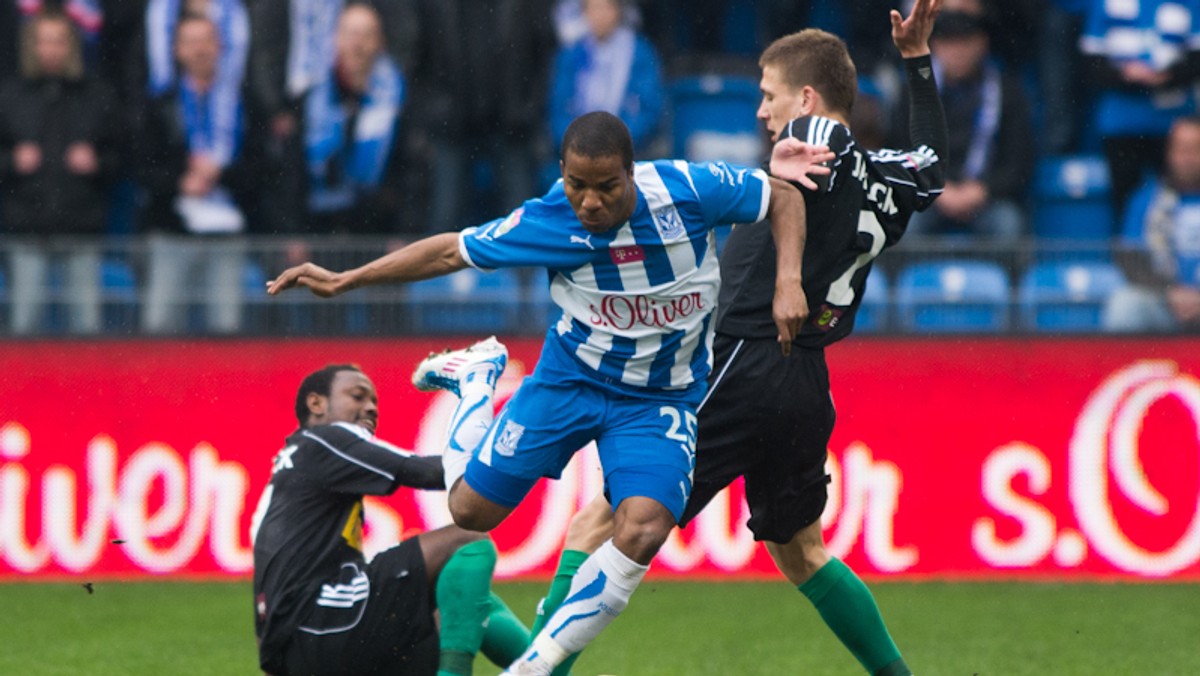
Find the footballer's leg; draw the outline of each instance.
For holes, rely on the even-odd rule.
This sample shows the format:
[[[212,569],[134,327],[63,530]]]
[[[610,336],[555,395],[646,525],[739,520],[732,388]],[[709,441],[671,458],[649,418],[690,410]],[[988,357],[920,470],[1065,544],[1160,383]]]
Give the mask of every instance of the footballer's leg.
[[[815,607],[827,625],[869,673],[879,676],[905,676],[911,673],[887,629],[879,609],[869,589],[853,571],[840,560],[827,552],[822,538],[820,522],[816,521],[803,529],[786,545],[767,541],[767,548],[781,571]]]
[[[451,418],[443,455],[446,488],[450,491],[464,472],[473,453],[485,436],[494,419],[494,400],[495,387],[507,364],[507,348],[492,336],[463,349],[448,350],[430,355],[419,364],[411,378],[416,389],[424,391],[445,390],[458,396],[460,400]]]

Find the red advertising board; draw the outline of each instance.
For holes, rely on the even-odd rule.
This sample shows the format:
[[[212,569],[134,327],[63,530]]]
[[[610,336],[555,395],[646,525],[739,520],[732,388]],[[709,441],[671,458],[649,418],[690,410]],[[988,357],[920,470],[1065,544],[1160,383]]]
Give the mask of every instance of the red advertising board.
[[[853,339],[830,350],[829,359],[839,418],[830,448],[830,501],[823,520],[829,548],[864,575],[913,578],[1200,579],[1200,339],[1099,339]],[[294,427],[293,398],[302,375],[329,362],[357,362],[373,377],[381,394],[381,437],[423,453],[437,453],[454,398],[417,392],[408,382],[412,367],[441,340],[323,341],[251,341],[5,342],[0,350],[0,579],[157,576],[236,577],[251,571],[249,520],[269,473],[271,458]],[[570,515],[602,488],[594,450],[584,449],[560,481],[543,483],[496,533],[502,577],[550,574]],[[685,530],[671,535],[651,574],[663,576],[775,576],[773,564],[747,532],[740,486],[734,486]],[[442,492],[405,492],[367,504],[367,547],[376,551],[413,532],[448,522]],[[539,341],[510,341],[513,359],[499,389],[505,400],[537,360]]]

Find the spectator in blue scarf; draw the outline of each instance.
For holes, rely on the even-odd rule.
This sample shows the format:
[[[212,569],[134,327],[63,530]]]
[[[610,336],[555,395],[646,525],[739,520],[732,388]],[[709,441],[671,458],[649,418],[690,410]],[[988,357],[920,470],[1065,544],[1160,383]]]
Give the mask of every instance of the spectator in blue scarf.
[[[557,143],[572,120],[587,112],[602,111],[617,115],[629,127],[635,148],[649,151],[660,130],[665,106],[665,92],[659,58],[653,46],[623,18],[626,8],[623,0],[582,0],[582,8],[588,31],[582,38],[560,50],[554,64],[548,105],[551,137]]]

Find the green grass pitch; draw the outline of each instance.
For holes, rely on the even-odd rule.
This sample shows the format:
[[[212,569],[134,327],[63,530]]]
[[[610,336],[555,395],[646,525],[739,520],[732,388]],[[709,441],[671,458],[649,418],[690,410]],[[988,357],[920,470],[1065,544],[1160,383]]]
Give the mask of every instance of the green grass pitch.
[[[1200,674],[1200,584],[880,583],[871,586],[906,660],[919,675]],[[222,675],[257,673],[251,618],[250,583],[95,582],[90,593],[82,584],[0,584],[0,674]],[[670,582],[649,580],[638,591],[625,614],[611,625],[577,664],[576,675],[660,676],[719,674],[857,674],[863,671],[831,635],[806,600],[783,582],[743,583]],[[499,583],[497,589],[523,618],[528,619],[545,585],[538,583]],[[475,674],[494,674],[500,671],[478,658]]]

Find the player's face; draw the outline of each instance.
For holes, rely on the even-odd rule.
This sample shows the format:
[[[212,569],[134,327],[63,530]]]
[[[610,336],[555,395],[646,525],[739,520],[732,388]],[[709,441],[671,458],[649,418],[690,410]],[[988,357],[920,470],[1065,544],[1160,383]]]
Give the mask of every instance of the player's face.
[[[328,424],[338,422],[345,422],[360,425],[374,433],[378,423],[378,399],[375,387],[372,382],[365,374],[354,371],[339,371],[333,380],[329,397],[318,397],[315,408],[311,403],[310,408],[313,412],[309,419],[312,424]]]
[[[625,166],[619,155],[595,157],[586,157],[568,150],[561,165],[566,195],[579,221],[588,232],[603,233],[626,222],[633,213],[636,206],[636,190],[633,184],[632,168]]]
[[[779,68],[773,64],[764,65],[760,85],[762,100],[756,115],[764,124],[773,142],[778,140],[778,136],[788,122],[803,115],[803,88],[794,89],[786,83]]]

